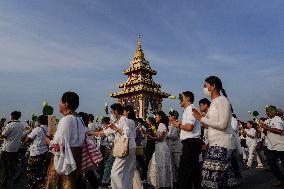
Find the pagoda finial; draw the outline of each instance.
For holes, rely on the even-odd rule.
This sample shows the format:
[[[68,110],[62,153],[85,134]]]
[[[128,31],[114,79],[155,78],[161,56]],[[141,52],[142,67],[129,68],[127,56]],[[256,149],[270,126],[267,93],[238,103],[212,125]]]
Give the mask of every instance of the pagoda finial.
[[[138,59],[139,58],[144,59],[144,55],[141,45],[141,37],[140,33],[138,33],[138,37],[137,48],[136,50],[134,59]]]
[[[138,38],[137,49],[141,49],[141,36],[139,32],[138,34]]]

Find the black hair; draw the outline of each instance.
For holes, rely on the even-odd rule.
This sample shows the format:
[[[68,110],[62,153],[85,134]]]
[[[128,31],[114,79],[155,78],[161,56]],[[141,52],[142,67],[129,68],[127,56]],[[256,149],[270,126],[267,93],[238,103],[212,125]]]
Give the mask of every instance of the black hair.
[[[165,124],[168,129],[169,120],[167,116],[163,111],[158,111],[160,112],[155,113],[161,117],[160,123],[161,123]]]
[[[154,117],[149,117],[147,118],[150,123],[151,121],[151,124],[156,126],[156,122]]]
[[[176,119],[178,119],[179,115],[179,113],[175,110],[171,111],[170,110],[169,115],[170,115],[174,117]]]
[[[207,98],[202,98],[204,99],[199,100],[199,104],[205,104],[209,107],[211,103]]]
[[[192,104],[194,101],[194,94],[193,93],[189,91],[186,91],[182,93],[185,97],[189,98],[189,100]]]
[[[252,126],[252,128],[255,128],[255,123],[252,121],[248,121],[248,124],[249,122]]]
[[[21,115],[21,112],[19,111],[13,111],[11,114],[11,119],[17,120],[20,119]]]
[[[110,122],[110,118],[108,117],[103,117],[101,121],[102,124],[109,124]]]
[[[131,105],[127,105],[124,107],[124,111],[128,112],[128,119],[131,119],[135,121],[136,120],[136,116],[133,108]]]
[[[144,122],[143,118],[138,118],[135,120],[139,123],[143,124]],[[154,121],[155,123],[155,119],[153,117]]]
[[[86,127],[88,126],[88,114],[84,112],[80,112],[77,114],[81,117],[83,122]]]
[[[38,118],[38,122],[42,125],[47,125],[48,123],[48,117],[45,115],[40,115]]]
[[[124,111],[124,110],[123,106],[119,103],[115,103],[111,105],[111,109],[114,111],[118,111],[116,112],[120,115],[123,115]]]
[[[67,103],[67,108],[72,109],[70,110],[74,111],[78,108],[79,104],[79,96],[74,92],[72,92],[68,91],[70,92],[65,92],[62,97],[61,99],[63,103]]]
[[[94,115],[93,114],[89,114],[88,117],[88,118],[92,123],[94,120]]]
[[[217,90],[222,92],[223,96],[227,97],[226,91],[223,89],[222,82],[217,76],[210,76],[204,80],[211,85],[215,85],[215,86]]]
[[[237,118],[236,114],[232,114],[232,117]]]

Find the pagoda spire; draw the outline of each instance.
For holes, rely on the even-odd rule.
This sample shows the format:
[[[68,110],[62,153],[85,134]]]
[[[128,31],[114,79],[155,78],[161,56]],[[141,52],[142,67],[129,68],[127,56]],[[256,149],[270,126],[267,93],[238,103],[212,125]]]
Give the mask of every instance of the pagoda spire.
[[[139,59],[140,59],[144,60],[144,58],[145,60],[144,55],[141,44],[141,37],[140,33],[138,33],[138,37],[137,48],[135,53],[134,60]]]

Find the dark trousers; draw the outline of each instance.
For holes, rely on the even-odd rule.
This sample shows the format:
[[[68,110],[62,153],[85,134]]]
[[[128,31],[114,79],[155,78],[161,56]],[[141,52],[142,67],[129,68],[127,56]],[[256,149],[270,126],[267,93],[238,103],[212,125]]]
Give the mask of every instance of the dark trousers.
[[[187,139],[182,141],[183,146],[182,150],[182,154],[180,158],[179,171],[179,177],[178,179],[179,189],[190,189],[192,188],[192,184],[194,185],[195,189],[200,189],[201,187],[201,165],[199,161],[199,156],[201,152],[201,140],[199,139]]]
[[[236,156],[235,154],[232,158],[231,162],[233,170],[236,175],[237,178],[241,178],[242,177],[239,169],[238,161]]]
[[[282,166],[284,169],[284,151],[267,150],[267,162],[269,166],[270,167],[272,172],[279,181],[284,181],[284,176],[280,169],[278,165],[278,157],[281,161]]]
[[[18,161],[18,152],[11,152],[1,151],[0,154],[0,186],[5,186],[8,179],[8,178],[12,178],[15,174],[15,169],[17,165]]]

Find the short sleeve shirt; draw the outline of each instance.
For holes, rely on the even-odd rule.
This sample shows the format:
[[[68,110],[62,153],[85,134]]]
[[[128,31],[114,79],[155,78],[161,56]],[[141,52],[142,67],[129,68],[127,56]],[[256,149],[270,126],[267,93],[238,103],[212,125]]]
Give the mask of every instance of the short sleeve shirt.
[[[43,154],[48,151],[48,147],[45,143],[45,137],[48,130],[47,126],[46,125],[42,125],[39,127],[34,128],[30,134],[27,136],[32,139],[33,139],[33,141],[29,148],[30,154],[30,156],[37,156]]]
[[[192,109],[194,108],[194,105],[192,104],[186,108],[183,113],[182,121],[182,125],[189,124],[190,124],[194,125],[194,129],[191,131],[186,131],[181,129],[180,135],[180,139],[183,140],[190,138],[199,138],[201,134],[201,123],[197,120],[196,119],[193,115]]]
[[[267,134],[266,141],[267,147],[269,150],[284,151],[284,137],[283,133],[284,127],[284,123],[282,119],[278,116],[275,116],[274,118],[266,120],[266,122],[265,123],[269,126],[267,127],[280,129],[282,130],[282,134],[281,135],[273,133],[268,131]]]
[[[251,146],[251,145],[255,144],[256,140],[256,138],[251,138],[247,136],[246,139],[246,144],[247,146]],[[249,128],[251,129],[246,129],[247,134],[249,134],[251,136],[256,137],[256,130],[253,128]]]
[[[18,152],[19,149],[21,145],[21,139],[23,135],[25,129],[23,124],[15,121],[16,122],[12,122],[6,125],[2,133],[6,138],[2,146],[2,151],[11,152]]]

